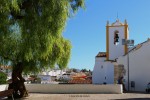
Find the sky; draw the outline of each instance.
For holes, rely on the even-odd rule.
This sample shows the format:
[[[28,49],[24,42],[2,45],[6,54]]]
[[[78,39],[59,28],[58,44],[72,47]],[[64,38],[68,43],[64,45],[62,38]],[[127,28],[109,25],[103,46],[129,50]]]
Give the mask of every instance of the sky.
[[[134,39],[135,43],[135,45],[142,42],[146,41],[150,36],[150,0],[85,0],[85,3],[86,7],[84,11],[84,9],[80,9],[76,15],[68,20],[66,27],[64,31],[63,35],[65,38],[70,40],[72,45],[71,58],[69,63],[68,66],[70,68],[84,69],[84,68],[88,69],[93,70],[95,62],[95,57],[98,53],[99,52],[105,52],[106,50],[106,23],[108,20],[110,24],[116,21],[118,15],[119,20],[122,22],[126,19],[128,23],[129,27],[129,37],[130,39]]]

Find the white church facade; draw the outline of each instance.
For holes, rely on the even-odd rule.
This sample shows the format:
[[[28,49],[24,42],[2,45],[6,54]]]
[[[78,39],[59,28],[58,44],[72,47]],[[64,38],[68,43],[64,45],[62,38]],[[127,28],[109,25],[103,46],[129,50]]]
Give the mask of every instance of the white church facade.
[[[128,25],[126,19],[123,24],[117,19],[115,23],[109,24],[109,22],[107,22],[106,29],[106,52],[99,52],[95,58],[95,63],[93,71],[92,79],[92,83],[95,84],[117,84],[119,79],[122,77],[123,77],[123,83],[124,83],[127,90],[138,91],[145,91],[145,89],[150,80],[149,76],[150,76],[150,51],[150,41],[149,39],[146,41],[133,47],[131,47],[122,44],[122,39],[128,40],[129,38],[129,34]]]

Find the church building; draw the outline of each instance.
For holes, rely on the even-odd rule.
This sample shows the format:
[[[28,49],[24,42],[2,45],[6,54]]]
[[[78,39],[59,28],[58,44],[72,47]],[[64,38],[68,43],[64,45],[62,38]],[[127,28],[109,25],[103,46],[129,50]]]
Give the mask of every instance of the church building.
[[[95,84],[118,84],[118,80],[121,78],[123,78],[123,82],[125,85],[126,90],[133,91],[145,91],[147,85],[150,81],[150,77],[149,79],[150,73],[150,52],[149,54],[150,48],[150,39],[140,44],[131,47],[126,44],[122,44],[123,40],[127,41],[128,39],[129,41],[129,33],[128,24],[126,20],[122,24],[117,18],[116,22],[115,22],[111,24],[108,22],[107,21],[106,30],[106,52],[100,52],[96,55],[95,59],[95,63],[92,76],[92,83]]]

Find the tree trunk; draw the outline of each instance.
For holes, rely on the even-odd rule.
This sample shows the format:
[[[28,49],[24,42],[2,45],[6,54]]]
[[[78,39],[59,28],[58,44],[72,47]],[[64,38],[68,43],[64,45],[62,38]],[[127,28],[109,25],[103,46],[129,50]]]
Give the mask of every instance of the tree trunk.
[[[14,98],[20,98],[28,96],[28,93],[26,89],[25,84],[24,85],[25,80],[22,76],[23,69],[23,65],[21,62],[17,64],[15,65],[17,66],[13,67],[12,74],[12,83],[10,83],[8,89],[14,89]]]

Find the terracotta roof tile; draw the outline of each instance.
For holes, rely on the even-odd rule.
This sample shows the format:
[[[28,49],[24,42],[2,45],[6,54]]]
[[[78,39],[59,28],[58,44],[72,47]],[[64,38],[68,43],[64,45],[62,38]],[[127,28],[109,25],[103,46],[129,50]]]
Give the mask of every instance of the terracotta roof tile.
[[[99,52],[96,57],[106,57],[106,52]]]

